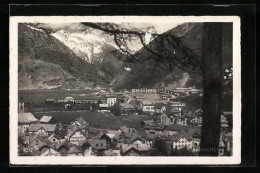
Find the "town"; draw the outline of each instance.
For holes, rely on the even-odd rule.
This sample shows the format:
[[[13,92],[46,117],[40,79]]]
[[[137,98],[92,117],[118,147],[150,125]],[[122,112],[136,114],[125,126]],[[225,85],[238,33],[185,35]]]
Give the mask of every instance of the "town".
[[[58,98],[47,98],[40,103],[35,103],[30,100],[26,100],[24,95],[20,95],[18,102],[18,155],[21,156],[120,156],[198,156],[200,149],[201,131],[201,127],[203,120],[202,113],[203,111],[200,103],[193,103],[195,106],[185,101],[185,98],[201,98],[203,94],[202,90],[194,87],[187,88],[177,88],[170,90],[163,88],[137,88],[129,90],[124,90],[120,92],[114,92],[107,89],[102,89],[85,98],[68,95],[62,99]],[[219,156],[228,156],[232,155],[232,112],[222,112],[221,117],[221,130],[219,148]]]

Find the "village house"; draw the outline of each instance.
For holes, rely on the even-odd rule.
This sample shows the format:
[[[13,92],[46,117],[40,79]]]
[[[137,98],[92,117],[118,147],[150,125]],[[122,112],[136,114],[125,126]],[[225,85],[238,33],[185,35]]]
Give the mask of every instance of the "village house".
[[[152,142],[148,140],[147,140],[144,138],[136,134],[135,134],[130,137],[132,138],[129,138],[129,139],[125,141],[125,143],[131,145],[129,144],[137,145],[135,144],[142,146],[140,145],[144,145],[146,144],[149,150],[152,146]]]
[[[121,150],[122,156],[145,156],[149,155],[149,146],[148,148],[147,144],[122,144],[122,146]]]
[[[145,132],[146,134],[154,137],[159,135],[163,135],[165,127],[165,125],[163,124],[154,123],[152,124],[147,124],[144,126]]]
[[[38,136],[40,135],[36,135],[31,137],[29,145],[31,146],[36,150],[38,150],[43,146],[47,144],[49,147],[51,144],[51,142],[46,138],[48,137]]]
[[[46,124],[55,124],[58,122],[51,116],[46,115],[42,116],[42,118],[38,121],[43,124],[45,123]]]
[[[67,156],[68,152],[70,148],[73,144],[69,143],[67,139],[66,140],[60,141],[59,145],[56,147],[56,151],[58,151],[61,155],[62,156]]]
[[[69,142],[76,145],[79,145],[80,141],[85,141],[87,137],[85,135],[82,131],[83,130],[77,129],[68,137]]]
[[[195,132],[192,136],[193,140],[192,138],[192,151],[195,152],[199,152],[200,150],[200,144],[201,138],[200,134],[196,133]]]
[[[52,144],[54,143],[52,143],[48,140],[47,139],[46,143],[39,148],[38,151],[42,154],[47,150],[51,148],[56,148],[53,146],[56,146]]]
[[[197,89],[194,87],[189,87],[187,88],[177,88],[173,90],[175,93],[179,93],[192,94],[197,94],[202,92],[202,90]]]
[[[37,123],[38,119],[36,119],[32,113],[18,113],[18,133],[22,135],[24,135],[28,130],[30,125],[34,123]]]
[[[113,147],[115,147],[117,142],[119,139],[122,132],[120,131],[101,131],[96,137],[96,139],[105,139],[106,141],[106,147],[107,149]]]
[[[54,133],[52,133],[48,138],[49,141],[54,142],[59,142],[60,138],[61,140],[62,138]]]
[[[103,156],[104,154],[105,149],[106,151],[106,145],[107,147],[106,143],[106,139],[92,139],[88,142],[90,142],[92,150],[93,153],[91,155]]]
[[[173,139],[173,149],[177,150],[181,149],[185,147],[189,150],[192,150],[193,145],[192,141],[193,139],[191,134],[187,132],[183,131],[179,131],[181,132],[178,132],[176,136]]]
[[[89,141],[87,140],[79,142],[79,146],[81,147],[83,155],[86,156],[90,156],[91,154],[91,149],[92,151],[91,146],[91,145]]]
[[[109,107],[111,107],[115,104],[117,99],[116,96],[109,96],[105,99],[107,99],[107,103]]]
[[[108,149],[110,150],[106,150],[104,153],[104,156],[121,156],[120,151],[121,150],[116,150]]]
[[[155,94],[156,93],[156,89],[152,89],[142,88],[140,89],[132,89],[132,94]]]
[[[201,126],[203,121],[203,118],[201,114],[197,114],[199,115],[192,116],[189,121],[191,125],[196,125]]]
[[[166,110],[166,105],[163,103],[155,103],[154,108],[155,113],[158,114],[164,113]]]
[[[136,133],[137,132],[136,129],[132,128],[128,128],[127,126],[123,126],[118,129],[124,134],[131,133]]]
[[[30,136],[33,135],[48,136],[52,134],[52,132],[53,134],[57,126],[55,125],[57,124],[31,124],[28,129],[29,130],[29,134]]]
[[[71,121],[71,125],[75,125],[76,126],[80,129],[81,129],[82,132],[87,136],[88,135],[89,125],[85,120],[83,117],[84,116],[79,116],[81,117],[77,117],[72,123]]]
[[[168,111],[173,112],[177,115],[175,116],[181,116],[182,110],[182,108],[186,106],[186,104],[181,102],[179,102],[173,101],[175,102],[170,102],[170,107],[169,105],[170,109],[169,107],[170,110]]]
[[[42,156],[60,156],[60,153],[51,148],[45,151],[45,152],[40,155]]]
[[[97,111],[102,112],[110,112],[109,105],[107,104],[99,104],[99,110]]]
[[[160,117],[160,123],[166,125],[170,124],[174,124],[175,120],[176,119],[172,116],[169,117],[166,113],[163,113]]]
[[[74,146],[70,147],[67,153],[67,156],[83,156],[83,152],[81,148],[77,145],[72,145]]]
[[[151,101],[143,100],[142,105],[142,111],[145,113],[153,114],[154,112],[154,105]]]
[[[137,112],[135,107],[132,105],[128,103],[121,103],[120,105],[121,115],[138,115],[138,112]]]
[[[176,121],[175,119],[176,122],[175,123],[179,125],[187,126],[188,125],[187,120],[187,118],[185,117],[176,117]]]

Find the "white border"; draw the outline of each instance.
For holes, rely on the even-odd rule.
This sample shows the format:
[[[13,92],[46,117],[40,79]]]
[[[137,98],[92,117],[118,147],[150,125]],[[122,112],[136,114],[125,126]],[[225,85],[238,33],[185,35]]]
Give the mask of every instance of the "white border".
[[[195,165],[199,164],[212,165],[240,164],[241,160],[241,62],[240,33],[240,18],[237,16],[201,16],[197,17],[193,16],[119,16],[54,16],[47,17],[45,16],[30,17],[20,16],[18,17],[10,17],[10,32],[10,53],[9,57],[10,63],[9,72],[10,76],[9,89],[10,93],[9,97],[10,101],[10,118],[9,122],[10,132],[10,164],[19,165],[155,165],[175,165],[173,164]],[[17,143],[18,135],[18,112],[17,108],[18,102],[18,23],[24,23],[22,22],[61,23],[94,22],[108,22],[119,23],[123,22],[148,23],[167,23],[172,22],[172,23],[195,22],[233,22],[233,156],[227,157],[179,157],[77,157],[69,156],[71,157],[30,157],[18,156],[18,141]]]

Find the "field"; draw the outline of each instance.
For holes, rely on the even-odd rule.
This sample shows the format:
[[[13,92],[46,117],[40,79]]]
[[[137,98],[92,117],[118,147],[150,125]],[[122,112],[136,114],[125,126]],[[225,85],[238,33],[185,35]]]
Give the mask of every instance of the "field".
[[[18,93],[18,97],[19,99],[21,95],[25,101],[25,102],[44,103],[44,101],[48,98],[52,98],[56,100],[59,100],[64,99],[67,97],[72,97],[76,100],[93,98],[96,96],[92,95],[92,94],[98,91],[96,90],[19,90]]]
[[[43,113],[34,113],[35,117],[39,119],[44,115],[49,115],[53,116],[56,120],[61,122],[65,124],[70,124],[76,117],[83,116],[83,118],[91,125],[89,126],[93,128],[110,129],[117,130],[122,126],[126,125],[124,126],[135,128],[136,130],[140,130],[141,128],[141,121],[151,119],[150,116],[145,115],[133,116],[114,116],[113,114],[109,113],[104,113],[91,111],[88,111],[84,112],[63,112]]]

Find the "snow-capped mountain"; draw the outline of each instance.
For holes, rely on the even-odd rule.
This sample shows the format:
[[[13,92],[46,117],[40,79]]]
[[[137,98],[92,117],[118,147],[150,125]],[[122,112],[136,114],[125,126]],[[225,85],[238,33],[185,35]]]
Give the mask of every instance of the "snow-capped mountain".
[[[99,53],[100,54],[104,51],[103,48],[110,48],[111,50],[116,49],[116,45],[115,45],[113,40],[109,35],[105,34],[104,35],[101,31],[93,30],[89,29],[85,31],[75,31],[73,32],[62,29],[52,34],[50,34],[59,40],[67,46],[78,56],[87,61],[91,63],[94,61],[102,61],[104,57],[99,57]],[[103,35],[102,37],[99,35]]]

